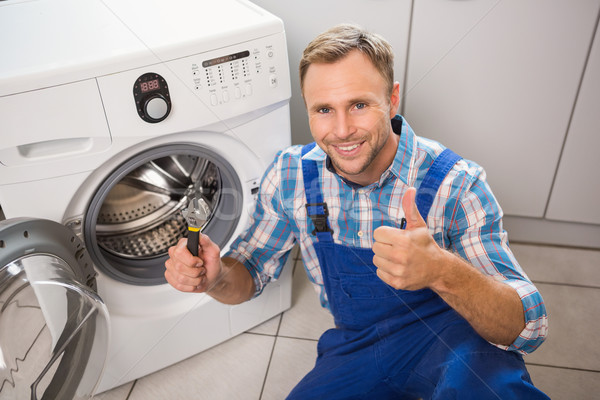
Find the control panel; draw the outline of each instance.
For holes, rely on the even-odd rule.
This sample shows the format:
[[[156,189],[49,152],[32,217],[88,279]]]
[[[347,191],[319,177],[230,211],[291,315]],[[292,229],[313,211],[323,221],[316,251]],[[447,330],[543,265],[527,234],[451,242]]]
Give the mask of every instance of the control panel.
[[[252,102],[253,97],[267,95],[279,86],[281,75],[286,83],[289,79],[288,74],[287,56],[284,46],[279,46],[279,55],[277,49],[279,43],[267,42],[256,42],[241,48],[231,48],[229,52],[206,54],[194,57],[188,67],[191,74],[190,82],[197,95],[212,107],[226,107],[245,102]]]
[[[149,123],[156,123],[162,121],[169,115],[171,108],[171,100],[167,83],[163,77],[155,73],[145,73],[137,79],[134,85],[133,90],[134,97],[138,114],[143,120]]]
[[[190,55],[156,63],[147,63],[139,68],[129,69],[97,78],[112,136],[134,136],[142,132],[149,135],[182,131],[195,126],[206,126],[236,118],[235,122],[226,124],[230,128],[243,120],[256,118],[258,113],[269,112],[289,102],[291,89],[285,37],[283,33],[256,38],[227,46],[218,46],[213,50],[203,51]]]

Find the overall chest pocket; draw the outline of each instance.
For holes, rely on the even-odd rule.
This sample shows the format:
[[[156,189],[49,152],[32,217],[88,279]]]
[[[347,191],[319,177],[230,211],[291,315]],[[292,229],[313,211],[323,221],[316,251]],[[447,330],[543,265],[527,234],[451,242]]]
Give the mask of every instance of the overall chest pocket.
[[[404,303],[409,303],[420,302],[431,297],[432,293],[429,289],[424,289],[412,291],[406,290],[398,290],[388,285],[377,276],[375,272],[358,274],[339,273],[340,287],[343,293],[348,297],[355,300],[370,300],[396,298]]]

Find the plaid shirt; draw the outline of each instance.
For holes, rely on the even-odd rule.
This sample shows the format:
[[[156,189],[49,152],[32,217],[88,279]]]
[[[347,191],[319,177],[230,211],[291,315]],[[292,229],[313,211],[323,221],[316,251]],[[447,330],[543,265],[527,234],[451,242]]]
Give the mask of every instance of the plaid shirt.
[[[487,183],[484,170],[471,160],[460,160],[445,178],[434,200],[426,221],[431,234],[440,247],[448,249],[460,255],[483,273],[514,288],[522,300],[526,321],[526,327],[511,346],[497,346],[506,349],[528,354],[543,342],[547,333],[547,317],[542,297],[521,268],[508,246],[507,235],[502,226],[502,211]],[[258,296],[269,281],[277,278],[291,249],[298,242],[308,276],[320,295],[322,306],[328,307],[322,274],[313,244],[316,239],[311,233],[315,227],[307,216],[301,164],[301,146],[293,146],[280,153],[265,173],[261,184],[257,205],[248,230],[234,241],[227,255],[244,263],[254,278]],[[407,188],[419,186],[433,160],[445,148],[437,142],[416,136],[410,127],[399,115],[392,122],[394,133],[402,135],[394,161],[377,182],[365,187],[358,187],[346,181],[334,172],[325,153],[317,146],[304,156],[318,162],[320,183],[329,212],[329,224],[333,231],[333,242],[353,247],[371,248],[373,244],[373,231],[383,225],[399,227],[403,214],[401,200]]]

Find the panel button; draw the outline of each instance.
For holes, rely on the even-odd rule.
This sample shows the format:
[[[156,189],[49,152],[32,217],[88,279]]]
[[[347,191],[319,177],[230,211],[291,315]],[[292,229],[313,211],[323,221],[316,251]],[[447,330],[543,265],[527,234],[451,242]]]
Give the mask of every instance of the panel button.
[[[214,93],[213,92],[210,96],[210,99],[211,105],[216,106],[218,103],[218,99],[216,94]]]
[[[278,86],[278,79],[276,75],[275,74],[271,74],[269,78],[269,83],[270,87],[275,88]]]

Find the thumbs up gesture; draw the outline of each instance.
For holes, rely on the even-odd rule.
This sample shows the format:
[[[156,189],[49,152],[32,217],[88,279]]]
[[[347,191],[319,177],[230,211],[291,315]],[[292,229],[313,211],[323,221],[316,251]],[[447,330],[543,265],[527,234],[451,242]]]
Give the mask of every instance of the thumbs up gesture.
[[[444,260],[443,251],[432,238],[427,229],[426,223],[420,214],[415,203],[416,188],[409,188],[401,200],[406,220],[406,226],[404,230],[386,226],[379,227],[374,232],[374,239],[373,250],[375,254],[373,260],[374,264],[377,268],[377,275],[385,282],[396,289],[416,290],[432,286],[435,281],[439,276],[439,269],[437,265]]]

